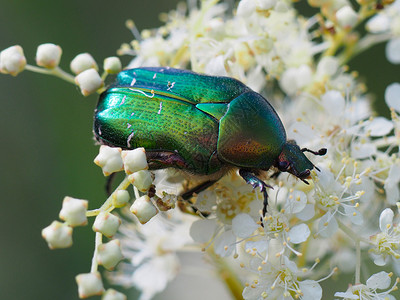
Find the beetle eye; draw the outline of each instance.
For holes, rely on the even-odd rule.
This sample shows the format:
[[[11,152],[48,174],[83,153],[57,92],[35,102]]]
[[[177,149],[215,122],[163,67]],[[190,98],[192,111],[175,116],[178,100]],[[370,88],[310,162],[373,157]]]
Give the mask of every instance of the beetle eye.
[[[290,165],[288,161],[280,161],[278,165],[279,170],[284,171],[285,171],[289,168],[289,164]]]

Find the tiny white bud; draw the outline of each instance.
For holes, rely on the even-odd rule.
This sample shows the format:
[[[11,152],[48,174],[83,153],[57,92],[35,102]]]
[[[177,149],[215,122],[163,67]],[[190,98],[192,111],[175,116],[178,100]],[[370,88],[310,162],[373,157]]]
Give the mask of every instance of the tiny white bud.
[[[26,59],[24,55],[22,47],[18,45],[16,45],[8,48],[0,52],[0,72],[6,74],[10,74],[14,76],[15,76],[22,71],[23,71],[26,65]]]
[[[128,150],[122,151],[122,158],[125,170],[125,171],[128,175],[138,171],[141,170],[146,170],[149,168],[148,167],[145,150],[144,148],[137,148],[133,150]]]
[[[102,265],[108,270],[112,270],[124,257],[121,250],[119,240],[111,240],[110,242],[106,243],[100,244],[97,249],[98,250],[97,255],[97,262],[101,265]]]
[[[119,73],[122,69],[122,65],[120,59],[117,57],[109,57],[104,60],[104,62],[103,67],[106,72],[110,74],[115,74]]]
[[[140,170],[128,176],[129,181],[141,192],[145,192],[149,189],[153,182],[154,178],[154,176],[150,171],[146,170]]]
[[[123,162],[121,156],[121,148],[115,148],[104,145],[103,144],[100,148],[99,153],[94,160],[95,164],[102,168],[103,173],[105,176],[109,176],[110,174],[115,172],[122,171],[123,169]]]
[[[36,62],[38,66],[40,66],[51,69],[57,67],[59,64],[61,58],[62,50],[60,46],[50,43],[46,43],[38,46],[36,54]]]
[[[53,221],[50,225],[42,230],[42,236],[46,241],[47,242],[50,249],[62,248],[66,248],[71,246],[72,244],[72,233],[73,229],[65,223],[62,223],[58,221]]]
[[[382,14],[378,14],[376,15],[367,21],[366,26],[365,26],[368,31],[372,33],[382,33],[389,30],[390,28],[390,18],[387,16]]]
[[[70,197],[64,197],[62,208],[59,214],[60,219],[66,222],[70,226],[74,227],[75,226],[82,226],[87,224],[87,220],[86,213],[88,206],[88,201],[86,200],[77,199]]]
[[[117,190],[112,196],[112,203],[114,207],[119,208],[123,207],[129,202],[130,198],[129,192],[125,190]]]
[[[158,213],[157,209],[153,204],[150,199],[147,195],[145,195],[135,200],[130,209],[131,212],[136,215],[136,216],[140,222],[140,223],[144,224],[146,223],[153,217]]]
[[[344,28],[351,28],[355,26],[358,20],[358,15],[350,6],[346,5],[339,9],[336,13],[336,17],[339,25]]]
[[[80,299],[81,298],[86,298],[97,295],[101,295],[104,291],[104,289],[101,277],[99,272],[94,272],[92,273],[83,273],[76,276],[75,278],[78,285],[78,290]]]
[[[256,1],[254,0],[241,0],[238,5],[237,10],[237,15],[241,17],[246,18],[250,17],[253,12],[255,12],[256,8]]]
[[[95,92],[104,85],[103,81],[100,76],[96,70],[92,68],[93,69],[88,69],[78,74],[75,78],[75,83],[80,87],[81,91],[81,93],[85,96],[87,96]]]
[[[86,70],[94,68],[95,70],[99,70],[97,64],[92,56],[88,53],[80,53],[82,54],[78,54],[72,61],[71,60],[70,67],[73,73],[78,74]]]
[[[116,216],[108,212],[101,212],[96,218],[92,228],[95,232],[99,232],[106,236],[106,237],[111,238],[117,231],[121,223],[121,220]]]
[[[400,38],[394,38],[390,40],[389,41],[386,45],[385,51],[388,61],[392,63],[393,64],[400,64]]]
[[[127,299],[126,295],[123,294],[115,290],[110,288],[104,293],[101,299],[104,300],[125,300]]]

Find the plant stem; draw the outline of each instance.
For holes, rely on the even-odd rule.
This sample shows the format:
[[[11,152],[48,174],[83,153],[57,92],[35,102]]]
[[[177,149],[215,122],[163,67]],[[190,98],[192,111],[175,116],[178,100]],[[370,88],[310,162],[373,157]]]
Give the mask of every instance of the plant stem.
[[[97,216],[100,212],[107,211],[112,207],[113,196],[117,191],[121,190],[125,190],[129,187],[130,183],[129,179],[128,181],[128,177],[127,175],[124,179],[114,191],[107,199],[100,208],[92,210],[86,212],[86,216],[89,217],[93,216]]]
[[[223,281],[231,293],[234,299],[239,300],[243,300],[242,294],[243,290],[243,286],[241,282],[235,274],[231,269],[225,262],[223,258],[217,256],[214,251],[212,247],[207,250],[209,256],[212,260],[219,276]]]
[[[97,272],[98,266],[97,260],[98,246],[102,244],[102,235],[100,232],[96,232],[95,239],[95,249],[93,255],[91,269],[91,273]]]

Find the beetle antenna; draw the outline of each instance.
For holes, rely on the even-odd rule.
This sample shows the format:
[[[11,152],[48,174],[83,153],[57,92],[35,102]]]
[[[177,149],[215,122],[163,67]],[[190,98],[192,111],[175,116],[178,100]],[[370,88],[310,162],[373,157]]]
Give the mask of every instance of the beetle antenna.
[[[307,180],[303,179],[301,179],[305,184],[309,185],[309,182]]]
[[[322,148],[317,151],[314,151],[307,148],[302,148],[301,151],[304,152],[309,152],[315,155],[322,156],[326,154],[327,153],[327,149],[326,148]]]

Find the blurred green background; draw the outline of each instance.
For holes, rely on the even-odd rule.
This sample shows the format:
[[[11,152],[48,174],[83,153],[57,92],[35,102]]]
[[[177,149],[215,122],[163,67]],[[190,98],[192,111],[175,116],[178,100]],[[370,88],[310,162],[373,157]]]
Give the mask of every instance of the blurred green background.
[[[2,193],[0,205],[0,226],[2,240],[0,247],[0,299],[77,299],[77,290],[74,277],[77,273],[89,272],[94,240],[90,227],[79,228],[74,231],[74,247],[64,250],[50,251],[41,237],[41,230],[57,218],[63,197],[67,195],[90,200],[90,208],[98,207],[106,197],[102,187],[105,181],[100,169],[91,162],[97,153],[92,136],[92,118],[97,96],[84,98],[74,86],[56,78],[23,71],[17,78],[0,74],[0,124],[1,136],[0,159],[0,189]],[[15,44],[22,45],[29,63],[34,64],[36,48],[39,44],[50,42],[60,45],[63,50],[62,67],[69,71],[69,63],[76,54],[83,52],[90,52],[100,65],[105,57],[114,55],[122,42],[132,41],[131,33],[124,26],[126,19],[132,18],[140,29],[160,26],[159,13],[175,8],[177,0],[119,0],[115,1],[89,0],[52,1],[48,0],[0,0],[0,50]],[[388,111],[383,102],[384,89],[389,83],[400,80],[400,68],[390,65],[384,57],[384,47],[380,46],[362,55],[350,65],[366,78],[370,91],[376,95],[379,111],[388,117]]]

